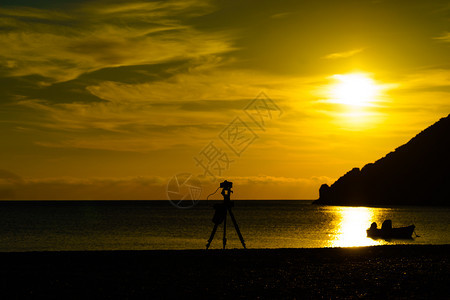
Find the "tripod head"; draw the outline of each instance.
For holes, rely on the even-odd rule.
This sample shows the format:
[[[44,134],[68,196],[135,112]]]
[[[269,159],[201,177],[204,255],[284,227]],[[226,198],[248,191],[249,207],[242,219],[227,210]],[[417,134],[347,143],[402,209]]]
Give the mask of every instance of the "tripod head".
[[[223,188],[221,189],[231,191],[231,189],[233,185],[233,183],[226,180],[225,181],[220,183],[220,188]]]

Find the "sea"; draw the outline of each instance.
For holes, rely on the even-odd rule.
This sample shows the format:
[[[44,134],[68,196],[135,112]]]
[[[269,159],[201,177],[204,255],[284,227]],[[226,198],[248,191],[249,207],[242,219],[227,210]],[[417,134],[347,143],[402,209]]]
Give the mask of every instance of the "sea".
[[[168,201],[1,201],[0,206],[0,252],[60,251],[107,250],[157,250],[204,249],[214,227],[212,220],[215,211],[213,207],[219,201],[201,201],[195,207],[179,209]],[[412,206],[372,207],[322,206],[311,205],[311,201],[289,200],[235,200],[232,211],[247,248],[304,248],[347,247],[404,244],[450,244],[450,207],[417,207]],[[371,239],[366,236],[366,230],[373,221],[380,226],[385,219],[391,219],[394,228],[414,224],[416,228],[411,239],[395,240]],[[243,248],[232,220],[228,214],[226,230],[226,249]],[[211,242],[210,249],[223,249],[224,226],[220,224]]]

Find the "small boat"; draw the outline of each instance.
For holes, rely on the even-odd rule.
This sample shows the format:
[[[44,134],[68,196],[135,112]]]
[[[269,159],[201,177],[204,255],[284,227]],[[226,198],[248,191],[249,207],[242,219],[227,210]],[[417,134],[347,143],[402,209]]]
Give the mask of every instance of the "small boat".
[[[367,237],[373,238],[394,239],[411,239],[416,225],[412,225],[404,227],[392,228],[392,220],[385,220],[382,225],[381,229],[377,229],[377,224],[374,222],[372,223],[370,228],[366,230],[367,234]]]

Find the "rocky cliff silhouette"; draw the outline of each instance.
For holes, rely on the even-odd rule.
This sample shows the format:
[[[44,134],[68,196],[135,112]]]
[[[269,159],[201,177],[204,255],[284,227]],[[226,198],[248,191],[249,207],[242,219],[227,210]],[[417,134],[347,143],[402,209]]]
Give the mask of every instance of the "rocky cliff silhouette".
[[[399,147],[374,163],[367,164],[362,169],[354,168],[343,176],[330,186],[323,184],[319,191],[320,197],[313,204],[336,205],[366,205],[370,206],[383,205],[450,205],[450,114],[418,134],[407,143]]]

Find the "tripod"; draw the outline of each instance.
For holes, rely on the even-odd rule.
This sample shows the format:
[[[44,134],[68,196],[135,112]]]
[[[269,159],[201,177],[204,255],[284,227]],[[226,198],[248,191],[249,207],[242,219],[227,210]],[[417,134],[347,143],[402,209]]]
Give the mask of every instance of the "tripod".
[[[206,249],[208,249],[213,239],[218,227],[222,222],[224,223],[223,240],[223,249],[225,249],[227,240],[226,237],[226,226],[227,212],[230,216],[242,245],[246,249],[245,241],[240,231],[239,227],[233,214],[231,208],[235,205],[230,199],[230,193],[232,193],[231,188],[231,182],[226,181],[222,182],[220,187],[223,188],[221,193],[224,198],[224,203],[216,204],[214,205],[215,213],[212,220],[215,224],[212,231],[209,239],[206,245]]]

